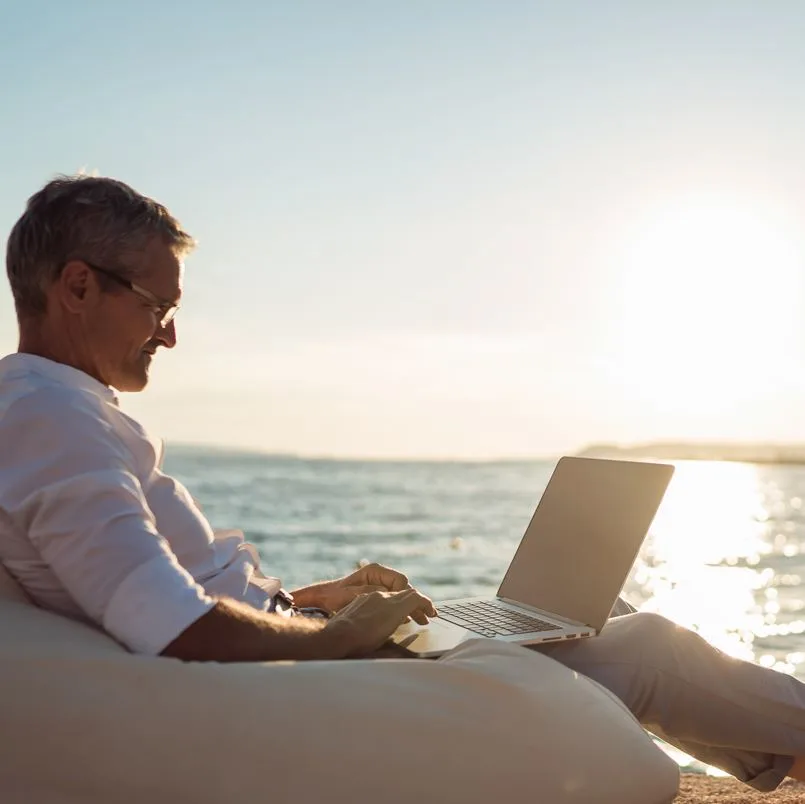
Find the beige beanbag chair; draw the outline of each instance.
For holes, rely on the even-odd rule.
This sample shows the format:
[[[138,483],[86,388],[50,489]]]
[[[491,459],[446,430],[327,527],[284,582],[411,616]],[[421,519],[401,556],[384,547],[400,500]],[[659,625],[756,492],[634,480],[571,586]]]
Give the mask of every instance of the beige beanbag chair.
[[[170,804],[218,802],[283,804],[438,803],[486,804],[524,802],[590,804],[665,804],[674,798],[678,785],[678,768],[651,740],[621,704],[605,690],[544,656],[500,643],[474,640],[439,662],[407,660],[220,665],[131,655],[101,632],[33,607],[0,567],[0,802],[108,804]]]

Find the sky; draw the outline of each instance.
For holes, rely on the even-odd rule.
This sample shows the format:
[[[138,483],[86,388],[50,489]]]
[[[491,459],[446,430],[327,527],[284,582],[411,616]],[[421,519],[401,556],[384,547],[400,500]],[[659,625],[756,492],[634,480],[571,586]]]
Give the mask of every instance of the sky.
[[[0,225],[4,240],[31,194],[56,174],[87,170],[119,178],[166,204],[200,242],[188,261],[176,349],[158,354],[146,392],[122,395],[122,407],[167,440],[321,456],[467,458],[554,456],[598,441],[625,443],[673,439],[805,442],[805,54],[805,5],[794,0],[651,3],[440,0],[307,2],[52,2],[7,0],[0,8]],[[8,285],[0,284],[0,355],[16,350],[16,323]]]

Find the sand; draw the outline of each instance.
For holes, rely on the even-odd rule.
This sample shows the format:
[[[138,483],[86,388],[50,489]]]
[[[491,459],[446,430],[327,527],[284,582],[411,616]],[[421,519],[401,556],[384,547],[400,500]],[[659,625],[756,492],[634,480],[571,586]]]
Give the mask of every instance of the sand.
[[[770,804],[805,804],[805,783],[787,780],[773,793],[760,793],[730,778],[717,778],[696,774],[683,774],[681,778],[680,792],[673,804],[743,804],[747,802]]]

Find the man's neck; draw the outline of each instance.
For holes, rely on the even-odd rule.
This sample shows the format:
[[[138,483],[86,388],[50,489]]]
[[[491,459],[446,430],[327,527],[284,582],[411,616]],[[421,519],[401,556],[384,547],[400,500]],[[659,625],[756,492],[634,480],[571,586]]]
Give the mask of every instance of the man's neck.
[[[81,358],[70,337],[56,337],[50,332],[46,323],[28,323],[20,323],[20,335],[17,352],[25,354],[30,354],[72,367],[87,374],[102,383],[106,384],[92,369],[91,362]]]

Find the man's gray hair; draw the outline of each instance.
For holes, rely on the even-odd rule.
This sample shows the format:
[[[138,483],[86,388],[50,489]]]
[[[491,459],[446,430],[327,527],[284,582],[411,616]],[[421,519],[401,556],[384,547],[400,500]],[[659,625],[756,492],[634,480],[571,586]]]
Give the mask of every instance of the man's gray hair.
[[[6,261],[9,280],[19,318],[38,317],[46,312],[46,289],[58,278],[66,262],[72,259],[84,259],[112,269],[125,278],[134,278],[133,259],[157,236],[180,257],[193,249],[195,241],[163,205],[137,192],[125,183],[111,178],[79,175],[57,177],[30,198],[25,211],[13,228],[8,239]]]

